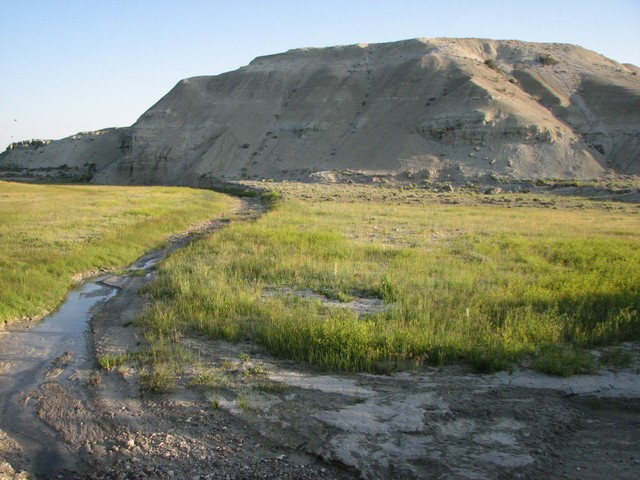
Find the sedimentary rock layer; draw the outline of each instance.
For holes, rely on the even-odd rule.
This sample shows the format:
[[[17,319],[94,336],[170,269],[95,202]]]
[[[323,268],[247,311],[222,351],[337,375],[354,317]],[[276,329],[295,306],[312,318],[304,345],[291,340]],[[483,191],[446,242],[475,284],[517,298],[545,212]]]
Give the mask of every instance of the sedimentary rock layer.
[[[49,143],[17,144],[0,156],[0,168],[17,167],[28,169],[65,166],[83,170],[99,183],[205,185],[212,181],[249,178],[332,180],[346,171],[365,179],[480,181],[497,176],[520,178],[597,178],[612,174],[640,174],[640,78],[637,67],[617,63],[579,46],[476,39],[416,39],[393,43],[292,50],[285,53],[258,58],[245,67],[229,73],[182,80],[131,127],[82,134]]]

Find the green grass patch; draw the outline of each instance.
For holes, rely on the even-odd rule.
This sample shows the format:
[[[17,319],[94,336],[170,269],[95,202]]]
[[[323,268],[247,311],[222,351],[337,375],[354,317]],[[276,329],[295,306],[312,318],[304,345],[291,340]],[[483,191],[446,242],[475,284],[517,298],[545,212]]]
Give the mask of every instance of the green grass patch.
[[[187,331],[233,341],[248,339],[261,344],[272,354],[338,371],[385,371],[462,362],[483,373],[506,368],[515,363],[558,345],[584,347],[640,339],[640,217],[635,206],[602,203],[592,209],[572,206],[573,199],[542,198],[527,194],[505,194],[499,204],[485,204],[483,196],[473,194],[445,195],[414,189],[305,185],[280,185],[281,200],[256,223],[235,224],[173,256],[160,267],[157,281],[147,290],[155,300],[140,320],[147,332],[158,338],[173,338]],[[306,289],[347,302],[353,295],[382,299],[386,308],[370,315],[325,304],[317,298],[294,294]]]
[[[225,372],[219,369],[207,369],[197,374],[189,384],[189,386],[193,387],[198,386],[202,386],[208,388],[218,388],[222,386],[226,386],[229,382],[227,376]]]
[[[42,185],[22,184],[0,181],[0,324],[27,317],[39,317],[55,308],[63,299],[73,283],[73,276],[87,272],[127,265],[146,252],[162,245],[171,234],[211,218],[227,209],[234,200],[221,194],[203,190],[167,187],[118,187],[75,185]]]
[[[633,363],[634,357],[632,353],[620,347],[612,348],[606,350],[601,353],[598,359],[600,365],[612,368],[621,368],[630,367]]]
[[[152,365],[143,367],[140,374],[140,390],[141,394],[166,393],[172,391],[175,387],[175,380],[178,370],[173,363],[157,362]]]
[[[247,412],[252,409],[252,405],[251,398],[249,390],[242,390],[237,393],[237,397],[236,399],[238,407],[241,411]]]
[[[131,354],[127,354],[117,355],[107,354],[98,358],[98,362],[101,367],[106,370],[113,370],[133,361],[136,357]]]
[[[532,366],[538,371],[549,374],[567,377],[577,374],[581,374],[592,373],[597,369],[592,355],[588,351],[575,347],[566,347],[554,345],[542,349],[535,357]]]

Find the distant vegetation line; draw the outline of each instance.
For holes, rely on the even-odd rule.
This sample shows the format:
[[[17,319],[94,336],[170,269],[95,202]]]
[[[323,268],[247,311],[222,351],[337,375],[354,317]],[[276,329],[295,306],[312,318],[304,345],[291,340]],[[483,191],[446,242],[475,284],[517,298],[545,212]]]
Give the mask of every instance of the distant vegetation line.
[[[139,320],[153,346],[175,344],[183,334],[196,333],[233,341],[249,339],[265,346],[272,354],[338,371],[390,371],[428,364],[441,365],[461,361],[480,371],[494,371],[530,359],[551,373],[572,374],[592,368],[580,350],[585,347],[640,339],[640,216],[635,206],[610,204],[586,205],[580,200],[540,198],[532,194],[506,194],[492,199],[493,204],[485,205],[483,196],[433,194],[423,190],[375,189],[360,186],[276,185],[283,198],[274,209],[253,224],[235,224],[172,256],[162,265],[158,278],[148,289],[155,301]],[[322,300],[339,300],[346,307],[356,298],[380,299],[384,309],[367,315]]]
[[[28,317],[38,318],[55,308],[63,299],[78,275],[103,269],[126,266],[145,253],[160,246],[167,241],[169,235],[211,218],[227,209],[233,200],[225,195],[205,190],[168,187],[117,187],[74,185],[38,185],[0,182],[0,324]]]

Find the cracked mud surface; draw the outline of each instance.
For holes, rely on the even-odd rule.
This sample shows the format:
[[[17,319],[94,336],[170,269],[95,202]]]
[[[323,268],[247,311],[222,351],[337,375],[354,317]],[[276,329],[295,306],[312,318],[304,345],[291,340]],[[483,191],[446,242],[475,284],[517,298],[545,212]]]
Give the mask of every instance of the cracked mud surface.
[[[115,287],[118,294],[98,304],[91,312],[91,331],[87,333],[89,356],[72,346],[41,362],[40,369],[16,401],[3,404],[15,415],[31,416],[39,425],[43,442],[58,455],[48,463],[40,458],[42,446],[17,434],[0,432],[0,478],[26,478],[26,471],[36,478],[125,479],[158,478],[193,479],[314,478],[426,479],[563,478],[640,478],[640,347],[636,344],[624,345],[636,358],[633,367],[564,379],[545,376],[525,369],[491,375],[472,374],[456,366],[385,375],[335,375],[270,357],[253,344],[230,344],[199,337],[182,338],[185,347],[193,353],[193,364],[185,365],[172,393],[139,395],[140,370],[133,364],[107,371],[99,368],[95,359],[106,354],[116,355],[140,349],[145,342],[132,321],[144,302],[137,292],[150,278],[132,274],[104,278],[99,288]],[[22,356],[5,348],[16,336],[30,333],[26,329],[5,334],[0,340],[0,374],[3,384],[21,371]],[[159,257],[149,256],[137,263],[137,269]]]

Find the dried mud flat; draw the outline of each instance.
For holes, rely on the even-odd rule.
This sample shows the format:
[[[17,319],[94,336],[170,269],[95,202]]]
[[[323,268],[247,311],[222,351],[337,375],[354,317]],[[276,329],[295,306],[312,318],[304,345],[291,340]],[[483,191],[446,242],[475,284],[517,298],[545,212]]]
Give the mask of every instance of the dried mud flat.
[[[640,471],[640,382],[636,371],[610,372],[570,379],[555,379],[522,370],[513,374],[473,375],[454,368],[388,375],[329,375],[258,354],[250,345],[234,345],[193,338],[184,340],[209,367],[220,366],[238,374],[237,382],[215,389],[185,386],[194,378],[187,372],[173,393],[139,396],[138,372],[131,368],[102,374],[102,384],[89,386],[91,371],[79,371],[66,382],[50,381],[41,386],[37,396],[40,418],[57,432],[76,462],[50,478],[119,479],[158,478],[203,479],[300,478],[410,478],[638,478]],[[3,455],[17,468],[28,468],[29,459],[21,457],[18,445],[5,444]],[[261,365],[267,373],[251,379],[241,372]],[[108,316],[118,311],[115,298],[101,313]],[[251,383],[260,381],[262,389],[250,388]]]
[[[332,375],[301,365],[271,358],[252,344],[232,344],[193,337],[181,340],[194,355],[170,393],[140,395],[140,370],[132,365],[107,371],[98,368],[95,358],[135,351],[145,345],[132,320],[144,303],[137,291],[150,279],[139,274],[105,278],[102,283],[118,288],[118,294],[94,308],[88,340],[94,355],[92,362],[81,362],[79,353],[66,351],[45,366],[44,375],[23,398],[24,409],[32,409],[42,423],[42,432],[50,432],[62,452],[51,471],[35,471],[36,478],[127,479],[156,478],[196,479],[311,478],[427,479],[560,478],[640,478],[640,347],[636,344],[624,345],[636,358],[633,367],[566,379],[544,376],[526,369],[491,375],[472,374],[456,366],[385,375]],[[36,464],[31,450],[0,431],[0,478],[25,478]],[[0,364],[0,374],[8,374],[17,367],[9,360]],[[151,257],[141,260],[141,265],[155,260]]]

